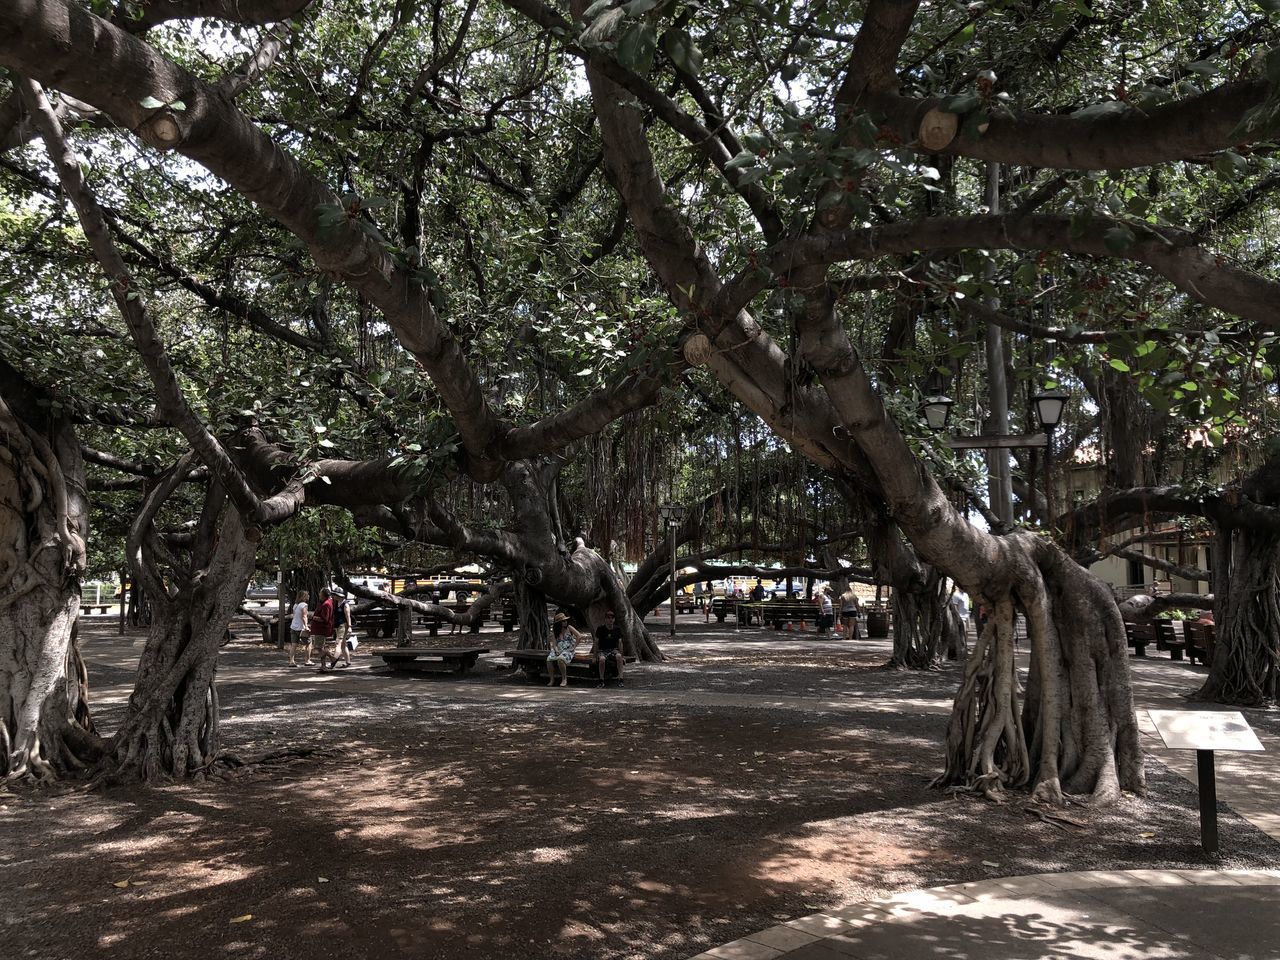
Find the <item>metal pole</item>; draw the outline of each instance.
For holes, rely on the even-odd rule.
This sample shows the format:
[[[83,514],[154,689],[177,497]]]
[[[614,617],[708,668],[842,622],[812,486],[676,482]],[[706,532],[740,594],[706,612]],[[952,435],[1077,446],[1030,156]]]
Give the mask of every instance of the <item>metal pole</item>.
[[[675,628],[676,614],[676,539],[675,532],[676,528],[674,522],[668,520],[668,535],[671,547],[670,592],[670,636],[674,637],[676,632]]]
[[[1052,470],[1053,448],[1053,427],[1045,427],[1046,439],[1044,473],[1044,484],[1045,516],[1043,526],[1047,529],[1053,529],[1054,514],[1053,509],[1053,492],[1052,487],[1053,479]]]
[[[1207,853],[1215,854],[1219,851],[1218,836],[1218,826],[1216,816],[1216,788],[1214,764],[1214,750],[1197,750],[1197,775],[1199,791],[1199,801],[1201,836],[1202,847]]]
[[[284,585],[284,573],[281,559],[277,557],[277,575],[276,579],[277,589],[278,613],[277,634],[275,641],[278,649],[284,649],[288,635],[288,613]]]

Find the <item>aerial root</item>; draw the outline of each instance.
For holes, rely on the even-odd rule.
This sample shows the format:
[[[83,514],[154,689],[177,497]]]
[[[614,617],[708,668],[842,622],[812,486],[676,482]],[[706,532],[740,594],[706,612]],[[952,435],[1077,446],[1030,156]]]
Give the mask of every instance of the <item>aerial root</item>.
[[[257,757],[245,758],[233,753],[224,751],[211,759],[199,769],[208,777],[223,779],[262,768],[285,766],[298,761],[311,758],[320,759],[334,757],[339,753],[336,749],[324,747],[291,747],[272,751]]]
[[[1066,832],[1070,832],[1070,828],[1087,829],[1087,824],[1052,810],[1045,810],[1037,806],[1030,805],[1024,807],[1024,811],[1033,815],[1042,821],[1058,828]]]

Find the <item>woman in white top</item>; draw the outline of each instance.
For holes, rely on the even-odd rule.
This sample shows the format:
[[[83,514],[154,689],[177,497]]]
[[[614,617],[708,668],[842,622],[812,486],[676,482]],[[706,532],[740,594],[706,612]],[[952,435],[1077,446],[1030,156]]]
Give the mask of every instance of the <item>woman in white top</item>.
[[[833,607],[830,590],[825,588],[818,593],[818,601],[820,616],[818,624],[818,633],[823,636],[828,634],[834,622]]]
[[[300,590],[293,608],[290,629],[291,634],[290,655],[290,666],[297,666],[296,659],[296,649],[300,642],[305,639],[308,644],[308,649],[310,653],[310,639],[308,627],[308,608],[307,601],[309,597],[307,590]]]

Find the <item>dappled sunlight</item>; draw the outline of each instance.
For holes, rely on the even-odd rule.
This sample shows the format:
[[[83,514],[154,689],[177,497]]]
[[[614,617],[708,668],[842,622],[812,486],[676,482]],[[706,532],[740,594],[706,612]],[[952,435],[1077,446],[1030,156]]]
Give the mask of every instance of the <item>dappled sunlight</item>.
[[[408,952],[449,958],[568,957],[613,960],[686,957],[776,923],[871,897],[943,882],[1079,867],[1195,863],[1194,788],[1156,767],[1151,773],[1153,796],[1109,811],[1071,811],[1086,826],[1079,834],[1047,825],[1015,806],[1003,809],[927,789],[937,769],[944,716],[904,708],[894,694],[913,687],[926,705],[952,680],[940,672],[920,679],[867,664],[832,672],[817,650],[798,651],[786,666],[754,666],[737,660],[735,650],[712,649],[705,668],[690,647],[681,652],[679,684],[666,665],[641,667],[626,688],[550,690],[493,670],[452,684],[376,675],[364,669],[320,685],[289,671],[260,669],[266,680],[231,680],[241,662],[278,656],[278,651],[229,649],[221,688],[227,745],[246,760],[288,747],[323,751],[298,760],[226,771],[225,779],[147,789],[12,795],[0,803],[0,879],[22,917],[22,945],[39,956],[104,949],[125,957],[150,950],[156,929],[188,931],[166,951],[178,960],[213,955],[366,957]],[[1226,860],[1241,866],[1267,862],[1241,824],[1223,815]],[[92,935],[68,945],[57,903],[72,903]],[[765,677],[772,688],[767,695],[743,693],[742,680]],[[128,684],[128,672],[109,666],[107,695]],[[722,669],[738,688],[706,693]]]

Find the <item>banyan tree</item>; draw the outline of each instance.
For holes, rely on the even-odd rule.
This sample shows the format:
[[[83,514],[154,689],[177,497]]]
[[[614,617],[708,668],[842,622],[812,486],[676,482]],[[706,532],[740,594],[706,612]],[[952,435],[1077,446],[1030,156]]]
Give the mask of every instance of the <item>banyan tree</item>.
[[[1022,476],[1021,519],[1040,520],[1047,534],[971,520],[982,491],[916,422],[915,400],[930,372],[964,383],[1097,382],[1116,410],[1165,403],[1160,431],[1235,415],[1244,378],[1255,400],[1273,402],[1262,371],[1278,292],[1230,203],[1269,195],[1261,168],[1240,145],[1265,139],[1275,122],[1275,81],[1261,66],[1267,23],[1242,26],[1169,0],[1117,15],[1113,30],[1083,12],[1063,18],[1060,4],[1003,3],[962,9],[892,0],[825,6],[142,2],[100,17],[69,0],[15,0],[0,10],[0,61],[19,77],[1,114],[14,189],[57,219],[73,201],[79,226],[69,243],[105,279],[153,411],[207,473],[200,524],[230,523],[237,544],[305,509],[330,504],[402,539],[483,557],[506,571],[528,611],[563,602],[594,623],[606,608],[623,611],[629,644],[644,656],[659,656],[632,607],[643,613],[674,573],[649,505],[666,494],[696,507],[676,535],[679,563],[749,567],[767,550],[789,551],[798,571],[891,579],[898,593],[902,665],[924,667],[955,628],[946,621],[949,580],[991,612],[969,658],[947,736],[943,784],[995,796],[1024,787],[1046,801],[1083,793],[1102,803],[1144,787],[1122,621],[1115,595],[1057,543],[1054,497],[1040,501]],[[682,405],[716,421],[703,434],[719,471],[659,444],[651,413]],[[1273,624],[1274,543],[1239,542],[1256,590],[1225,607]],[[170,715],[191,719],[166,757],[204,757],[211,740],[204,673]],[[877,569],[849,571],[817,535],[860,539]],[[217,323],[222,356],[195,357],[195,304]],[[1145,447],[1109,428],[1084,435],[1140,462]],[[1025,682],[1014,665],[1015,623],[1025,619],[1032,661]],[[643,562],[631,593],[618,582],[613,547]],[[798,506],[820,485],[830,505],[821,532]],[[269,343],[252,376],[226,344]],[[489,490],[498,509],[458,509],[462,486]],[[1248,375],[1227,371],[1223,344],[1248,342]],[[779,462],[742,475],[742,439]],[[76,563],[44,571],[65,595]],[[80,164],[74,144],[111,143]],[[1214,184],[1185,162],[1212,158]],[[672,416],[690,437],[708,424]],[[35,728],[25,721],[9,731],[29,744]]]

